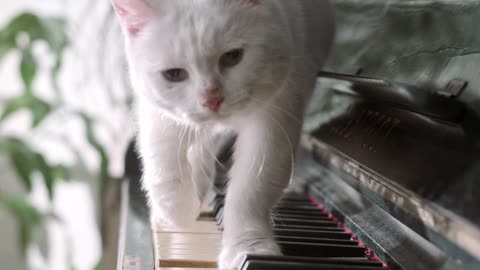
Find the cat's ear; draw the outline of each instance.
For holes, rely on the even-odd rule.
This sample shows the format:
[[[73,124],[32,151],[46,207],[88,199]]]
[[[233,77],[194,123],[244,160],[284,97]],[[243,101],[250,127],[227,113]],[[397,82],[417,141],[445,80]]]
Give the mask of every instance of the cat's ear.
[[[135,35],[139,33],[147,22],[150,20],[153,15],[153,8],[146,3],[145,0],[112,0],[112,3],[115,10],[120,23],[123,29],[127,33],[131,35]]]

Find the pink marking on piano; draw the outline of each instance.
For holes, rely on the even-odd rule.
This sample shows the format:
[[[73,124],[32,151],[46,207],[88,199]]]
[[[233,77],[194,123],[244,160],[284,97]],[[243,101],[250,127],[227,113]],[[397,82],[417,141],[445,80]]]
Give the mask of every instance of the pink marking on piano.
[[[336,223],[338,227],[342,228],[345,232],[350,234],[352,238],[352,239],[357,240],[359,244],[358,245],[364,248],[365,248],[365,252],[368,257],[373,260],[382,263],[382,267],[386,269],[390,269],[390,267],[374,254],[374,252],[367,247],[363,242],[359,241],[357,236],[353,234],[350,230],[343,225],[343,223],[333,216],[333,214],[326,210],[326,209],[323,204],[316,200],[313,196],[309,196],[309,198],[313,204],[315,204],[321,211],[327,215],[328,215],[329,220],[330,219]]]

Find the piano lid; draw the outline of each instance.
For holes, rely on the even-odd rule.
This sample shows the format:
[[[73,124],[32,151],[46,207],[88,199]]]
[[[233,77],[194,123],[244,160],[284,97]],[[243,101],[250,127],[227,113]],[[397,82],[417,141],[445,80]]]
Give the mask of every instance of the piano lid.
[[[384,201],[384,207],[397,212],[406,212],[409,219],[413,218],[480,258],[480,212],[477,208],[480,204],[480,118],[472,109],[450,97],[446,97],[434,92],[403,84],[382,81],[377,79],[329,73],[320,73],[325,77],[348,82],[340,87],[332,87],[324,94],[321,106],[316,109],[315,116],[318,126],[304,140],[304,145],[313,150],[322,162],[352,176],[372,193],[376,194],[372,199]]]

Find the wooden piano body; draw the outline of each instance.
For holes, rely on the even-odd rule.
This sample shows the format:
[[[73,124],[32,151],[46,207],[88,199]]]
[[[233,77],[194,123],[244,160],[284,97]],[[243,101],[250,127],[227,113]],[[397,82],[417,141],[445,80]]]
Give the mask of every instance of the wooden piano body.
[[[289,264],[280,258],[250,258],[251,262],[264,263],[262,267],[245,269],[347,269],[336,266],[349,263],[341,260],[365,260],[373,263],[360,269],[376,269],[384,263],[391,269],[417,270],[456,269],[480,269],[480,37],[474,29],[480,20],[480,5],[474,1],[420,1],[381,0],[363,1],[336,1],[340,37],[327,69],[355,75],[360,67],[363,77],[321,72],[318,95],[314,97],[312,109],[307,118],[295,176],[299,183],[303,183],[306,200],[299,203],[294,199],[280,204],[309,209],[322,229],[333,221],[337,229],[331,231],[340,234],[346,228],[349,235],[348,241],[355,241],[355,247],[364,246],[359,256],[355,248],[335,249],[321,253],[309,262],[304,259],[303,264]],[[160,259],[155,249],[162,249],[158,234],[152,231],[144,196],[139,186],[140,168],[134,151],[130,148],[126,160],[126,179],[123,190],[122,218],[118,262],[118,270],[159,269]],[[215,220],[211,219],[204,229],[209,234],[197,238],[197,243],[208,263],[213,255],[205,249],[215,249],[219,236]],[[197,269],[212,267],[200,259],[191,263],[163,264],[162,269]],[[304,246],[284,245],[290,248],[288,253],[297,254]],[[293,224],[293,235],[302,235],[302,228]],[[316,264],[330,265],[326,268],[310,267]],[[164,235],[162,241],[173,242]],[[305,212],[296,209],[298,217]]]

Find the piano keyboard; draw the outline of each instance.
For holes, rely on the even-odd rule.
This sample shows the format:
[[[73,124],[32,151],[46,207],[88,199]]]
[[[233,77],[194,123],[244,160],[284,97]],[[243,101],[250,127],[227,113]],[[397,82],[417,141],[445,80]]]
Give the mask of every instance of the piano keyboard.
[[[360,243],[329,214],[307,196],[295,193],[287,193],[273,210],[274,235],[282,250],[284,256],[273,256],[249,255],[245,257],[241,266],[240,270],[295,270],[322,269],[377,270],[388,268],[383,264],[374,258],[369,250]],[[223,190],[223,185],[221,184],[209,193],[198,221],[190,228],[176,229],[153,227],[156,255],[157,269],[167,270],[210,269],[216,269],[216,259],[220,249],[223,214],[224,194],[217,190]]]

